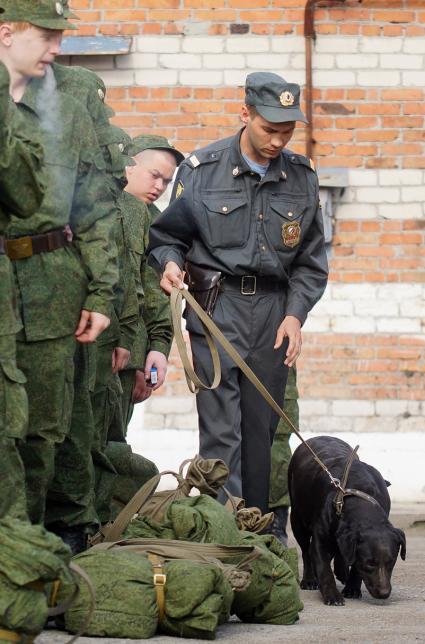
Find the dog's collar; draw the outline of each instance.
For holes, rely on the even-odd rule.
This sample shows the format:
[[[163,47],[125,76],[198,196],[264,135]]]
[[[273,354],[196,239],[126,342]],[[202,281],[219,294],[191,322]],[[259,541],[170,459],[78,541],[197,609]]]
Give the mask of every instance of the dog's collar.
[[[347,496],[356,496],[370,502],[375,505],[380,506],[377,500],[365,492],[355,489],[345,487],[347,483],[349,471],[350,471],[354,458],[358,458],[357,453],[359,446],[358,444],[352,451],[349,457],[345,467],[342,479],[337,485],[338,491],[334,499],[333,504],[334,504],[337,516],[340,517],[343,510],[344,498]]]
[[[356,489],[349,488],[345,488],[338,491],[335,497],[334,502],[335,510],[338,517],[340,517],[342,513],[343,509],[344,499],[347,496],[356,496],[373,504],[379,507],[381,507],[378,501],[373,497],[366,493]]]

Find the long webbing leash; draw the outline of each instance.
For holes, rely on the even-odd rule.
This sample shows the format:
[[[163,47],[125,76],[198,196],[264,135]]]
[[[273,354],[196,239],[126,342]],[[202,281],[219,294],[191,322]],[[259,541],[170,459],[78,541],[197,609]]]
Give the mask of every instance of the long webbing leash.
[[[195,393],[200,389],[210,390],[217,387],[221,379],[221,370],[219,356],[215,341],[219,343],[277,414],[286,421],[296,435],[309,451],[316,462],[327,475],[335,488],[341,492],[345,492],[339,479],[334,477],[320,458],[305,440],[289,418],[250,368],[212,320],[186,289],[178,289],[173,286],[170,298],[172,319],[177,347],[183,364],[186,379],[190,390]],[[189,357],[181,326],[183,298],[187,301],[200,320],[204,329],[207,342],[211,352],[214,372],[213,381],[210,386],[203,382],[195,372]]]
[[[316,462],[329,478],[330,482],[338,490],[334,500],[337,516],[341,515],[343,507],[343,501],[346,496],[356,496],[381,507],[377,500],[366,493],[359,490],[345,487],[350,469],[359,446],[354,447],[346,465],[342,480],[333,476],[327,467],[309,444],[305,440],[289,418],[250,368],[212,320],[187,290],[173,287],[171,294],[171,311],[176,343],[182,362],[188,387],[194,394],[200,389],[211,390],[217,387],[221,379],[221,371],[220,360],[215,340],[219,343],[277,414],[288,423],[292,430],[308,450]],[[209,385],[203,382],[195,372],[189,357],[181,326],[183,297],[187,301],[199,318],[205,331],[206,340],[210,349],[213,365],[213,382]]]

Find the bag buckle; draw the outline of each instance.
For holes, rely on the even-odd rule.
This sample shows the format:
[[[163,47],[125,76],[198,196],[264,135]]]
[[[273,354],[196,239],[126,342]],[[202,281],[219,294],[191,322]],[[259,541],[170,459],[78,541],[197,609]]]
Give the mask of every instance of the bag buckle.
[[[252,276],[248,275],[246,276],[242,276],[241,281],[241,289],[240,291],[242,295],[252,295],[256,294],[256,276]]]
[[[32,240],[30,236],[26,236],[15,239],[6,239],[6,253],[11,260],[17,260],[27,258],[32,256],[33,254]]]
[[[157,586],[165,586],[166,582],[166,574],[160,573],[155,573],[153,577],[154,579],[154,585]]]

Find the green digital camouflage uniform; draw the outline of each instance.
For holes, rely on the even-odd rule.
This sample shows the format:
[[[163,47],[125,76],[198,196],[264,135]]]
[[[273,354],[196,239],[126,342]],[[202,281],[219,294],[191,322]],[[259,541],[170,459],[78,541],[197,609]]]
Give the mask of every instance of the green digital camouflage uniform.
[[[127,243],[133,257],[136,274],[140,277],[138,290],[140,307],[139,327],[131,358],[127,368],[120,372],[121,385],[123,390],[122,401],[122,413],[124,434],[115,424],[110,433],[110,441],[125,441],[128,426],[134,410],[133,393],[136,377],[136,371],[144,369],[146,356],[149,351],[158,351],[169,357],[173,335],[169,303],[169,299],[161,290],[157,273],[147,264],[145,253],[147,247],[150,225],[161,211],[153,204],[147,205],[141,200],[125,191],[122,198],[128,224],[128,236]],[[174,156],[178,166],[185,158],[166,138],[156,135],[139,135],[133,139],[127,150],[128,155],[134,156],[147,149],[165,150]]]
[[[28,403],[24,386],[25,378],[23,373],[17,368],[15,334],[21,329],[16,317],[13,277],[9,260],[2,250],[0,254],[0,450],[0,467],[2,487],[0,498],[0,518],[4,517],[7,513],[22,518],[26,517],[25,476],[23,465],[15,442],[24,439],[27,426],[28,414]],[[0,64],[0,209],[0,240],[3,247],[3,235],[12,212],[16,217],[29,217],[36,211],[40,204],[43,194],[43,185],[40,180],[41,174],[42,148],[36,141],[34,136],[30,139],[17,112],[9,98],[9,76],[5,67]]]
[[[147,206],[143,201],[124,191],[121,200],[126,219],[127,244],[131,254],[138,287],[140,313],[138,330],[130,361],[125,369],[120,372],[120,377],[123,393],[121,402],[122,408],[122,429],[118,423],[114,423],[109,435],[109,440],[124,441],[134,408],[132,397],[136,378],[136,370],[144,370],[146,356],[149,351],[159,351],[168,357],[173,335],[169,304],[169,299],[160,289],[158,276],[152,268],[146,262],[145,250],[147,246],[150,226],[153,219],[152,214],[157,210],[155,206]]]
[[[270,482],[269,505],[270,510],[283,506],[289,507],[290,503],[288,488],[288,466],[292,455],[289,443],[290,436],[293,430],[285,419],[280,419],[279,423],[274,436],[271,453],[271,473]],[[294,425],[296,429],[299,429],[299,423],[298,392],[296,380],[296,367],[294,366],[288,370],[288,378],[285,391],[284,410],[289,419]]]
[[[54,74],[48,67],[45,79],[33,79],[28,84],[23,98],[17,103],[19,111],[29,126],[40,133],[46,160],[46,195],[38,212],[24,222],[13,218],[7,229],[8,238],[18,238],[63,229],[69,224],[74,240],[50,252],[42,252],[14,260],[19,309],[24,326],[18,337],[17,349],[18,363],[26,375],[29,400],[29,426],[26,440],[20,449],[26,471],[28,510],[33,522],[44,522],[46,497],[54,476],[56,446],[62,442],[69,431],[72,408],[75,342],[74,334],[83,308],[110,316],[113,288],[117,278],[116,255],[110,236],[114,212],[111,206],[110,191],[105,179],[104,164],[88,114],[74,98],[54,90]],[[49,29],[63,29],[69,27],[60,1],[46,0],[37,4],[29,0],[0,0],[3,20],[24,21]],[[49,507],[60,501],[60,491],[56,485]]]
[[[78,347],[75,360],[78,364],[70,434],[59,451],[60,466],[59,475],[63,473],[64,481],[58,481],[62,491],[66,485],[67,496],[65,506],[55,505],[49,515],[51,521],[66,526],[76,526],[96,524],[98,520],[94,502],[95,479],[100,475],[107,479],[114,479],[115,471],[109,460],[100,448],[104,426],[110,413],[114,414],[119,406],[120,384],[118,376],[111,373],[112,351],[117,346],[131,349],[137,322],[137,298],[132,296],[131,285],[127,289],[125,280],[121,279],[125,259],[123,255],[121,215],[117,207],[117,199],[125,184],[125,165],[131,161],[123,156],[119,136],[108,120],[112,112],[105,103],[105,84],[95,73],[82,67],[68,67],[55,63],[53,67],[58,89],[72,96],[84,105],[91,118],[97,140],[103,154],[110,192],[111,205],[115,212],[113,231],[114,240],[117,246],[120,277],[114,292],[114,305],[111,315],[111,325],[98,339],[95,345]]]

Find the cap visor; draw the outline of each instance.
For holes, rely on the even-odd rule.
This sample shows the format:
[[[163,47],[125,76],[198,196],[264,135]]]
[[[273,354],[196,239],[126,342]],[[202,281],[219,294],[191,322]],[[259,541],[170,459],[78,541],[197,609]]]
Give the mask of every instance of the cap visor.
[[[262,106],[255,105],[257,112],[266,120],[273,123],[278,123],[298,121],[308,123],[307,119],[298,107],[292,108],[288,107],[284,108],[280,108],[261,105]]]
[[[64,18],[59,18],[57,19],[42,19],[38,20],[36,19],[32,19],[29,21],[32,25],[46,29],[51,30],[57,30],[61,31],[70,30],[76,30],[78,27]]]

